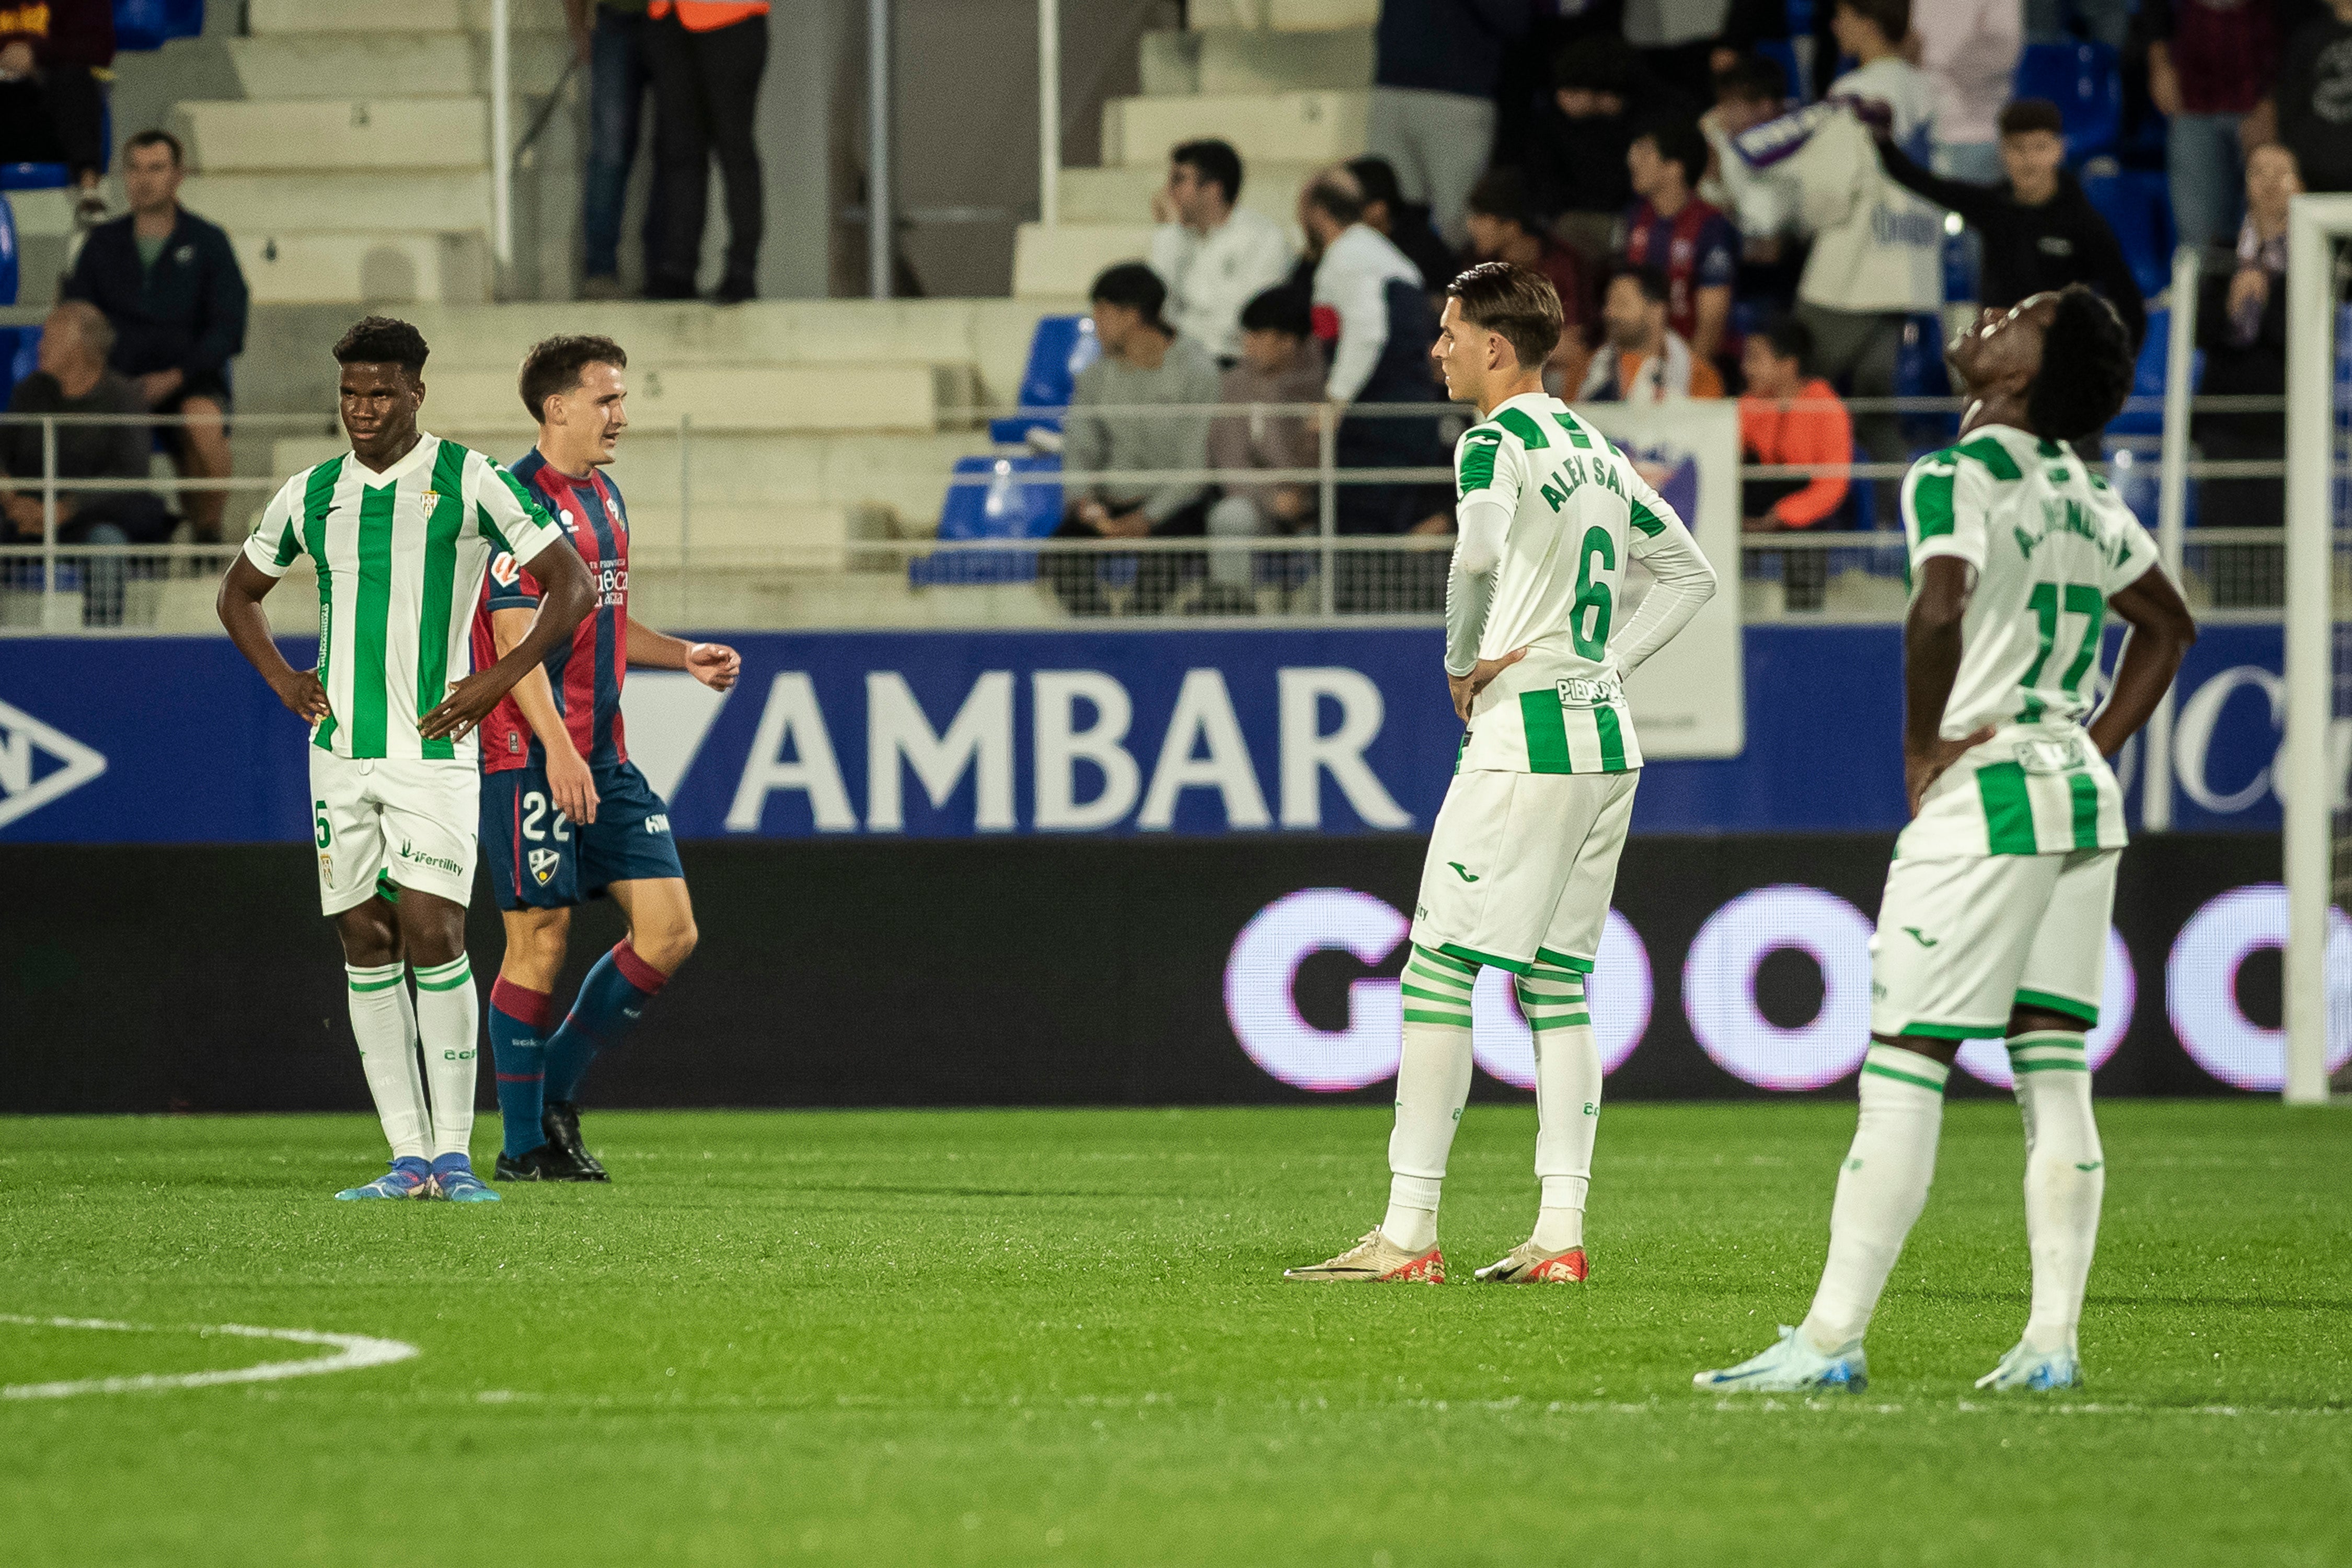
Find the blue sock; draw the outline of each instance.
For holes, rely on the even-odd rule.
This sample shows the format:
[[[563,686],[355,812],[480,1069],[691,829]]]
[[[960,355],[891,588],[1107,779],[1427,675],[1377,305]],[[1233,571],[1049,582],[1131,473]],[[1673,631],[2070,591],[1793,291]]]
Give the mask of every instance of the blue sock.
[[[496,1066],[496,1089],[503,1123],[503,1152],[509,1157],[519,1157],[546,1142],[541,1130],[546,1027],[552,1010],[549,994],[530,990],[502,977],[494,984],[488,1026]]]
[[[658,992],[667,978],[643,960],[625,939],[602,957],[588,973],[563,1024],[546,1043],[544,1092],[548,1100],[572,1101],[588,1065],[600,1049],[618,1042],[637,1021],[646,1001]]]

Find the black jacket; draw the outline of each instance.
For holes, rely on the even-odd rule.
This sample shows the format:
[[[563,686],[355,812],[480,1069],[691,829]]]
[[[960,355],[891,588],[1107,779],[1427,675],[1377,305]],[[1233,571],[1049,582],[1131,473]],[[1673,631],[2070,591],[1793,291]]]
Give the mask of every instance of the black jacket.
[[[118,336],[109,363],[128,377],[180,368],[191,384],[224,379],[227,363],[244,348],[249,295],[229,238],[222,228],[182,209],[165,247],[151,270],[142,266],[133,234],[134,217],[127,216],[93,228],[62,290],[66,298],[89,300],[109,319]]]
[[[1383,0],[1375,32],[1375,82],[1381,86],[1419,89],[1490,100],[1496,91],[1506,51],[1528,39],[1536,24],[1536,5],[1529,0]]]
[[[1920,168],[1890,142],[1881,140],[1878,151],[1888,176],[1930,202],[1957,214],[1983,237],[1982,304],[2003,309],[2036,293],[2083,281],[2105,297],[2122,317],[2136,353],[2147,331],[2145,307],[2138,287],[2111,227],[2092,204],[2071,172],[2060,171],[2057,193],[2040,206],[2017,203],[2007,183],[1991,184],[1945,179]]]

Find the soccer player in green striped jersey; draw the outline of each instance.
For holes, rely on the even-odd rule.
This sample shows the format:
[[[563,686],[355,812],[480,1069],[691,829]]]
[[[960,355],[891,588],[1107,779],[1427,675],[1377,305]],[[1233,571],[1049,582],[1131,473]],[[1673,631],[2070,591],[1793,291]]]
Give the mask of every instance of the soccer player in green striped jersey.
[[[1433,352],[1454,400],[1474,404],[1480,416],[1456,446],[1458,540],[1448,584],[1446,673],[1467,731],[1430,841],[1402,981],[1402,1036],[1389,1206],[1380,1225],[1346,1253],[1287,1277],[1316,1281],[1372,1282],[1444,1279],[1435,1226],[1442,1179],[1472,1078],[1472,994],[1482,968],[1508,974],[1535,1039],[1541,1206],[1530,1238],[1476,1276],[1496,1283],[1575,1283],[1587,1277],[1582,1225],[1603,1075],[1583,989],[1598,953],[1643,759],[1622,680],[1685,624],[1715,591],[1715,575],[1680,520],[1605,437],[1542,389],[1541,368],[1562,332],[1561,306],[1549,280],[1508,263],[1485,263],[1454,280]],[[1636,610],[1619,618],[1628,567],[1639,559],[1654,580]]]
[[[574,629],[594,601],[589,574],[559,527],[489,458],[418,429],[427,345],[412,324],[373,316],[355,324],[334,347],[349,451],[293,477],[272,500],[221,585],[217,610],[232,639],[289,709],[311,723],[312,819],[322,910],[336,921],[346,956],[349,1008],[367,1080],[394,1157],[390,1173],[338,1195],[496,1201],[468,1162],[481,1017],[463,939],[473,879],[480,781],[473,731],[509,689]],[[469,674],[472,619],[493,551],[530,563],[544,594],[529,635],[488,669]],[[277,650],[260,602],[296,561],[307,556],[317,574],[320,618],[318,668],[298,672]],[[416,970],[413,1039],[404,970]],[[400,890],[396,903],[378,895],[380,875]]]
[[[1946,1082],[1964,1041],[2004,1038],[2026,1133],[2025,1205],[2033,1286],[2022,1337],[1977,1386],[2043,1391],[2078,1383],[2077,1332],[2104,1189],[2104,1158],[2093,1112],[2085,1032],[2097,1022],[2124,824],[2119,787],[2107,762],[2143,724],[2169,685],[2196,627],[2145,529],[2069,443],[2096,437],[2129,393],[2135,356],[2117,314],[2080,285],[1982,315],[1947,352],[1971,400],[1958,443],[1913,465],[1902,498],[1914,590],[1906,625],[1905,774],[1912,821],[1898,839],[1873,940],[1872,1040],[1861,1073],[1859,1125],[1838,1181],[1828,1262],[1806,1321],[1746,1364],[1697,1375],[1699,1387],[1782,1392],[1864,1386],[1864,1332],[1931,1182]],[[2129,629],[2105,708],[2094,687],[2108,614]]]

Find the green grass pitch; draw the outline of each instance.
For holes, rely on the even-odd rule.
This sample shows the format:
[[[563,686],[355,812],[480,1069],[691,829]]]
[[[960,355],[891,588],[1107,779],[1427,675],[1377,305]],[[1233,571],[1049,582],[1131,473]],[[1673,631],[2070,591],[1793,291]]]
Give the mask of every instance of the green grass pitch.
[[[1382,1208],[1385,1110],[1124,1112],[593,1114],[588,1129],[615,1173],[610,1188],[509,1188],[502,1205],[335,1205],[331,1191],[372,1173],[378,1134],[364,1118],[0,1121],[0,1314],[324,1330],[402,1339],[422,1353],[398,1364],[257,1384],[0,1401],[0,1558],[12,1564],[877,1563],[2345,1563],[2352,1544],[2352,1118],[2258,1102],[2114,1102],[2101,1108],[2112,1176],[2084,1339],[2085,1391],[1997,1398],[1969,1390],[2021,1326],[2027,1281],[2015,1110],[1978,1100],[1951,1107],[1935,1196],[1880,1310],[1868,1394],[1826,1403],[1723,1404],[1689,1389],[1690,1373],[1758,1350],[1809,1300],[1852,1107],[1798,1103],[1613,1108],[1602,1122],[1587,1288],[1486,1288],[1467,1277],[1524,1235],[1535,1205],[1530,1109],[1473,1107],[1457,1144],[1443,1229],[1454,1283],[1374,1289],[1285,1285],[1278,1271],[1349,1243]],[[0,1384],[244,1366],[326,1351],[181,1333],[110,1333],[0,1322]]]

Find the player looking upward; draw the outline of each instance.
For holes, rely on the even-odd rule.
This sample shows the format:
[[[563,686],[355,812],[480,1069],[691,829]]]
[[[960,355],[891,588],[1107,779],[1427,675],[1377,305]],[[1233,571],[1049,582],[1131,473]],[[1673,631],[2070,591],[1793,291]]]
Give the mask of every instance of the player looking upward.
[[[2167,689],[2197,628],[2145,529],[2068,443],[2095,437],[2120,409],[2134,378],[2130,342],[2114,308],[2079,285],[1985,313],[1947,350],[1970,400],[1958,445],[1916,461],[1903,485],[1903,512],[1915,584],[1906,625],[1904,769],[1912,820],[1897,841],[1873,941],[1872,1042],[1861,1070],[1858,1127],[1837,1183],[1826,1268],[1805,1322],[1741,1366],[1697,1374],[1701,1388],[1793,1391],[1866,1385],[1864,1331],[1931,1184],[1947,1079],[1963,1041],[2005,1038],[2027,1141],[2024,1193],[2032,1280],[2031,1310],[2021,1341],[1977,1386],[2050,1390],[2078,1382],[2077,1331],[2105,1184],[2084,1035],[2097,1020],[2118,863],[2126,837],[2119,787],[2106,761],[2142,726]],[[2130,628],[2106,704],[2092,718],[2102,626],[2110,611]]]
[[[667,637],[628,616],[628,521],[618,489],[599,469],[614,461],[625,418],[625,353],[604,336],[556,336],[533,345],[520,365],[518,390],[540,427],[536,447],[511,471],[570,535],[596,584],[593,611],[514,687],[483,728],[482,834],[507,942],[489,1019],[505,1142],[493,1171],[499,1180],[606,1181],[606,1171],[580,1141],[577,1089],[595,1052],[618,1041],[697,945],[696,923],[665,805],[627,755],[619,699],[627,665],[684,670],[721,692],[735,684],[740,662],[731,647]],[[541,603],[541,579],[517,558],[500,554],[492,563],[487,599],[474,624],[477,658],[505,655],[529,638]],[[624,911],[629,931],[591,968],[562,1026],[550,1036],[551,995],[565,958],[572,909],[609,892]]]
[[[463,941],[474,871],[479,780],[473,730],[506,693],[581,621],[593,597],[587,571],[550,519],[488,458],[418,429],[427,344],[412,324],[372,316],[354,324],[334,346],[350,451],[293,476],[270,501],[222,584],[216,607],[230,637],[290,710],[313,723],[310,764],[320,900],[345,948],[349,1010],[368,1083],[394,1156],[388,1174],[337,1196],[496,1200],[468,1164],[480,1013]],[[534,622],[509,654],[471,675],[469,627],[493,550],[530,561],[550,589]],[[273,642],[261,601],[301,555],[314,563],[321,607],[318,668],[292,669]],[[414,1018],[426,1066],[420,1082],[404,992],[407,963],[417,970]],[[400,891],[397,905],[376,895],[380,872]]]
[[[1322,1281],[1443,1280],[1436,1226],[1441,1182],[1472,1078],[1472,991],[1480,968],[1509,973],[1535,1040],[1541,1206],[1531,1238],[1476,1276],[1491,1282],[1579,1282],[1587,1276],[1582,1226],[1603,1074],[1583,990],[1598,952],[1643,759],[1622,682],[1712,596],[1716,577],[1681,521],[1609,441],[1542,388],[1541,369],[1561,335],[1561,304],[1548,279],[1510,263],[1485,262],[1452,282],[1433,351],[1453,400],[1475,404],[1480,418],[1457,443],[1458,530],[1447,596],[1445,667],[1455,708],[1468,726],[1454,778],[1433,828],[1402,980],[1403,1024],[1389,1206],[1380,1225],[1346,1253],[1286,1278]],[[1655,582],[1630,620],[1617,619],[1627,563],[1643,560]]]

